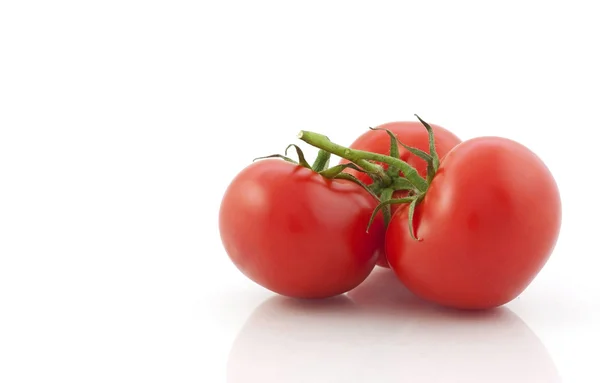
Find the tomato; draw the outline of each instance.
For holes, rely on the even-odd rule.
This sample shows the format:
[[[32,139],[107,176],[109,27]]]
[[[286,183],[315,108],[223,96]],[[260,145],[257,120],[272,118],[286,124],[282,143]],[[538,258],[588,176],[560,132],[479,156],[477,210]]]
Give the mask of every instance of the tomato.
[[[421,122],[417,121],[401,121],[382,124],[376,128],[386,129],[392,131],[400,141],[409,146],[414,147],[429,153],[429,140],[428,133]],[[369,130],[357,138],[350,146],[350,148],[388,155],[390,154],[390,137],[385,131],[375,130]],[[434,133],[436,150],[440,158],[461,142],[459,138],[448,130],[438,125],[430,124]],[[426,177],[427,173],[427,165],[426,161],[411,153],[403,147],[399,145],[399,157],[417,170],[421,176]],[[359,180],[368,185],[372,183],[371,179],[367,174],[349,168],[345,170],[359,179]],[[384,251],[376,263],[382,267],[389,267]],[[405,193],[401,192],[396,192],[393,198],[399,198],[403,197]],[[397,210],[398,205],[391,205],[392,214]],[[344,164],[349,162],[343,158],[340,163]],[[387,165],[379,163],[381,165],[387,169]]]
[[[428,133],[420,121],[401,121],[381,124],[378,128],[390,130],[396,135],[398,139],[406,145],[417,148],[429,154],[429,144]],[[377,130],[369,130],[357,138],[349,147],[355,149],[389,155],[390,153],[390,138],[385,131]],[[434,124],[430,124],[434,133],[436,150],[440,158],[461,142],[459,138],[448,130],[440,126]],[[411,153],[403,147],[399,146],[400,159],[412,166],[424,177],[427,175],[427,165],[426,161]],[[355,176],[364,183],[371,184],[372,180],[367,174],[351,169],[345,171]],[[344,158],[339,163],[349,163]],[[387,164],[379,164],[387,168]]]
[[[503,305],[520,295],[547,262],[558,238],[561,224],[561,203],[557,184],[545,164],[532,152],[524,146],[509,139],[494,137],[481,137],[462,142],[447,154],[422,201],[415,210],[413,226],[418,240],[412,239],[408,227],[408,208],[399,209],[392,217],[386,235],[386,253],[390,266],[406,287],[421,298],[450,307],[468,309],[485,309]]]
[[[339,295],[357,286],[370,274],[383,247],[385,231],[382,215],[378,215],[373,226],[366,231],[371,214],[377,205],[377,201],[366,191],[351,181],[325,178],[312,170],[282,160],[270,159],[256,162],[247,167],[237,175],[226,190],[220,207],[219,220],[220,235],[227,254],[241,272],[256,283],[278,294],[299,298],[321,298]]]

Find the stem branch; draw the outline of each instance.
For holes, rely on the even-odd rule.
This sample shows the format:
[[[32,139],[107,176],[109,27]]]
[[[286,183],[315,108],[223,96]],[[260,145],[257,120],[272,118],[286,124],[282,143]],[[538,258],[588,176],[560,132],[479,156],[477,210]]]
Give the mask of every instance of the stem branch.
[[[357,151],[331,142],[326,136],[317,133],[305,131],[301,131],[298,135],[298,138],[319,149],[325,150],[342,158],[344,158],[356,164],[368,172],[377,174],[385,184],[391,183],[391,178],[386,174],[381,166],[368,162],[365,156],[360,157],[356,155]]]
[[[330,158],[331,154],[329,152],[322,150],[321,149],[318,153],[317,157],[312,166],[312,169],[316,172],[320,172],[327,168],[329,165]]]
[[[400,170],[409,181],[419,190],[423,192],[427,190],[428,186],[427,181],[419,175],[415,168],[414,168],[402,160],[381,154],[352,149],[331,142],[328,137],[315,132],[305,131],[301,131],[297,137],[311,145],[324,150],[353,162],[367,171],[380,175],[385,184],[389,184],[391,180],[389,176],[383,172],[381,166],[368,162],[368,160],[377,161],[395,167]]]

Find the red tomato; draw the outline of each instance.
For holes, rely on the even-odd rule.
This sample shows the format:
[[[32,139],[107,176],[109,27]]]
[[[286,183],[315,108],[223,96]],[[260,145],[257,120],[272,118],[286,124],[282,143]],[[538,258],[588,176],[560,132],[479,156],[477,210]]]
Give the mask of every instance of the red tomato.
[[[253,163],[237,175],[226,191],[221,204],[219,221],[221,238],[228,255],[240,271],[256,283],[279,294],[299,298],[321,298],[339,295],[357,286],[370,274],[383,247],[385,232],[383,217],[379,215],[367,234],[366,228],[377,201],[358,185],[346,180],[329,180],[309,169],[280,160],[271,159]]]
[[[417,296],[442,305],[466,309],[485,309],[503,305],[515,298],[528,286],[546,263],[557,241],[561,223],[561,202],[556,182],[542,161],[526,147],[508,139],[493,137],[479,137],[460,144],[447,154],[429,188],[425,197],[415,210],[414,227],[418,241],[411,238],[407,221],[407,208],[400,209],[391,219],[386,236],[386,253],[390,265],[401,281]]]
[[[409,146],[414,147],[429,153],[429,142],[428,133],[424,126],[418,121],[401,121],[387,123],[379,126],[376,128],[387,129],[393,132],[401,142]],[[369,130],[357,138],[350,146],[349,148],[390,155],[390,138],[385,131]],[[430,124],[434,133],[436,150],[440,159],[462,141],[451,132],[438,125]],[[399,146],[400,159],[413,166],[424,178],[427,173],[427,165],[426,161],[411,153],[401,146]],[[368,184],[372,183],[370,177],[364,173],[358,172],[352,169],[345,170],[355,176],[364,183]],[[349,163],[344,158],[339,163]],[[386,164],[380,164],[386,168]]]
[[[397,136],[400,141],[409,146],[414,147],[429,153],[429,140],[428,133],[424,126],[418,121],[402,121],[386,123],[377,127],[390,130]],[[349,148],[390,155],[390,138],[385,131],[369,130],[355,140]],[[434,133],[436,150],[440,158],[447,154],[450,150],[461,142],[459,138],[451,132],[438,125],[430,124]],[[399,146],[400,159],[406,162],[415,168],[421,176],[426,177],[427,173],[427,165],[426,161],[411,153],[403,147]],[[361,181],[367,185],[372,183],[371,179],[367,174],[351,169],[346,169],[345,171],[355,176]],[[389,267],[384,251],[376,263],[382,267]],[[402,192],[398,192],[394,194],[394,198],[400,198],[406,195]],[[402,205],[391,205],[392,214]],[[339,163],[349,163],[344,158]],[[387,164],[379,164],[387,169]]]

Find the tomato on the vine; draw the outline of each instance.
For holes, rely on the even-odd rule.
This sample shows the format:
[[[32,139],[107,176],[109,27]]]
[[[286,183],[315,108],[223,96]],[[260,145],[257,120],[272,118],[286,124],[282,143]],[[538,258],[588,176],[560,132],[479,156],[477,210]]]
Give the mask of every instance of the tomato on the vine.
[[[349,147],[354,149],[390,155],[390,138],[384,130],[388,130],[395,134],[399,141],[408,146],[416,148],[426,152],[429,150],[429,138],[428,133],[421,122],[417,121],[397,121],[383,124],[375,127],[382,130],[370,130],[364,133],[355,140]],[[444,156],[453,148],[461,142],[460,138],[450,131],[438,125],[430,124],[433,130],[435,137],[435,147],[440,158]],[[402,146],[399,146],[399,158],[415,168],[421,176],[425,177],[427,174],[427,165],[426,161],[412,153]],[[365,173],[349,168],[344,171],[351,174],[367,185],[372,184],[372,179]],[[376,264],[382,267],[389,267],[388,263],[386,259],[385,252],[383,252]],[[400,198],[407,193],[401,192],[395,192],[393,198]],[[398,209],[398,205],[391,205],[392,214]],[[350,162],[342,158],[339,164],[346,164]],[[382,163],[377,163],[387,169],[389,165]]]
[[[409,290],[427,301],[461,309],[484,309],[500,306],[517,297],[543,268],[555,246],[561,226],[561,200],[556,182],[540,158],[521,144],[505,138],[481,137],[462,142],[452,133],[438,126],[429,124],[417,116],[419,123],[400,122],[384,124],[360,137],[348,148],[334,143],[325,135],[309,131],[300,131],[297,138],[321,150],[312,167],[307,163],[300,149],[296,146],[299,162],[278,154],[283,160],[265,160],[248,166],[232,181],[223,198],[220,213],[220,231],[225,250],[238,269],[255,282],[279,294],[299,298],[325,298],[348,292],[363,282],[376,264],[390,267]],[[327,168],[332,153],[345,159],[341,164]],[[397,205],[395,212],[389,205]]]
[[[367,233],[366,228],[377,201],[365,190],[351,181],[340,179],[329,179],[310,169],[281,160],[269,159],[256,162],[243,169],[232,181],[225,193],[220,207],[219,226],[222,240],[229,257],[241,272],[259,285],[282,295],[299,298],[323,298],[342,294],[356,287],[370,274],[383,247],[385,231],[383,220],[380,214]]]
[[[451,307],[469,309],[485,309],[503,305],[520,295],[546,263],[556,243],[561,225],[561,203],[558,187],[552,175],[539,157],[522,145],[509,139],[494,137],[480,137],[463,142],[450,151],[444,158],[423,199],[415,208],[412,225],[416,239],[410,235],[407,208],[399,209],[390,221],[386,236],[386,253],[388,262],[401,281],[415,294],[427,300]]]

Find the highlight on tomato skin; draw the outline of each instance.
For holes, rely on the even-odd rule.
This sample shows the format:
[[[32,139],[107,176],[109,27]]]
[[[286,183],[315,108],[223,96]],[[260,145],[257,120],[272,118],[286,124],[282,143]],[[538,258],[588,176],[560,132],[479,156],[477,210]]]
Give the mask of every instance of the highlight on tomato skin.
[[[394,133],[401,142],[409,146],[428,152],[429,150],[429,140],[428,133],[421,122],[417,121],[395,121],[379,125],[374,129],[382,129],[380,130],[371,130],[367,131],[361,135],[349,146],[349,148],[390,155],[390,139],[388,135],[384,130],[387,129]],[[457,145],[462,142],[460,138],[450,131],[440,125],[430,124],[433,129],[435,137],[435,146],[438,154],[441,158]],[[425,177],[427,174],[427,163],[401,146],[399,148],[399,158],[406,162],[417,170],[421,176]],[[344,171],[351,174],[367,185],[372,183],[371,178],[365,173],[349,168]],[[384,252],[377,261],[377,265],[381,267],[390,268]],[[407,194],[403,192],[396,192],[393,198],[401,198]],[[401,206],[399,205],[391,205],[392,215]],[[339,164],[345,164],[350,162],[342,157]],[[382,163],[378,163],[386,169],[387,165]]]
[[[446,155],[422,202],[415,209],[413,226],[418,240],[412,239],[408,231],[408,213],[406,207],[400,210],[391,218],[386,235],[386,254],[391,268],[408,289],[421,298],[445,306],[464,309],[486,309],[504,305],[522,293],[542,269],[551,255],[559,236],[562,213],[559,189],[550,171],[537,155],[524,146],[509,139],[497,137],[479,137],[462,142]]]
[[[378,201],[356,183],[341,179],[328,179],[310,169],[278,159],[265,159],[249,165],[234,178],[223,196],[219,214],[219,228],[222,241],[229,258],[242,273],[256,283],[278,294],[296,298],[325,298],[342,294],[359,285],[371,272],[384,244],[384,220],[379,214],[367,234],[366,227]]]

